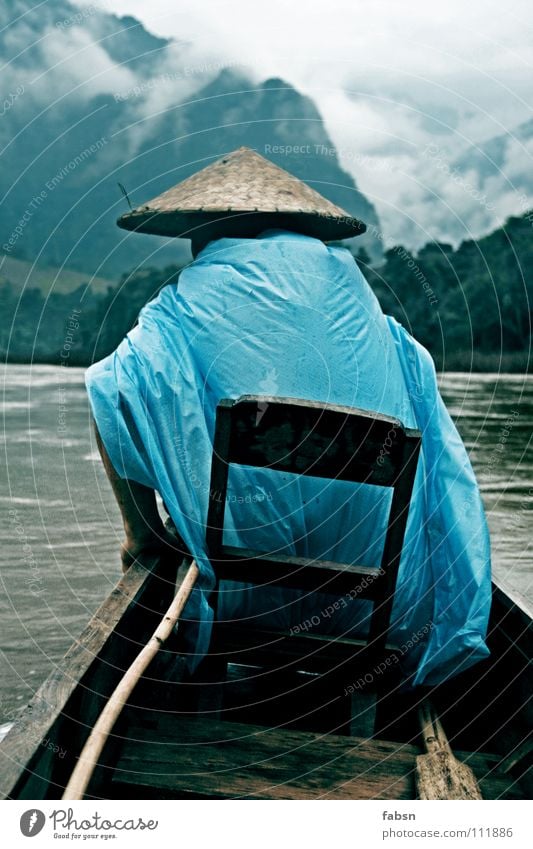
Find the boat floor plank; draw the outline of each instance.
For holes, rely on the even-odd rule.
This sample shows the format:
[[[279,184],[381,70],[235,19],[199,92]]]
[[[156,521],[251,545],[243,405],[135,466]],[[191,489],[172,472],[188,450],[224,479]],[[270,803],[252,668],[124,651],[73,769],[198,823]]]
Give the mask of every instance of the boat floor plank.
[[[115,770],[114,781],[123,785],[159,788],[165,793],[173,792],[177,795],[216,798],[298,799],[347,799],[360,798],[409,799],[414,797],[414,756],[410,753],[405,754],[399,744],[338,736],[199,719],[180,719],[175,727],[179,729],[179,740],[172,734],[132,727],[129,741],[124,745]]]
[[[127,798],[139,798],[286,799],[415,799],[415,758],[421,751],[417,746],[389,741],[291,730],[208,719],[153,714],[142,723],[131,726],[118,759],[113,778],[113,796]],[[455,754],[474,769],[485,799],[522,798],[521,788],[511,778],[496,771],[498,757],[489,754],[460,752]]]

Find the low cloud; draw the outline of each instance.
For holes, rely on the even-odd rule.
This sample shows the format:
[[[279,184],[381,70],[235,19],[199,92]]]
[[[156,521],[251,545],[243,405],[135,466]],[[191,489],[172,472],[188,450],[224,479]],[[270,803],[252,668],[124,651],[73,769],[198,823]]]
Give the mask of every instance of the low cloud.
[[[47,99],[52,99],[54,94],[59,97],[70,94],[75,90],[80,98],[90,99],[100,94],[108,94],[134,85],[137,80],[136,74],[126,66],[114,63],[102,45],[94,41],[92,33],[81,26],[72,26],[63,31],[57,28],[50,28],[44,33],[40,48],[43,61],[43,70],[35,75],[31,82],[33,91],[47,95]]]
[[[529,104],[531,28],[529,2],[516,0],[504,8],[494,0],[449,1],[443,8],[417,0],[364,2],[337,0],[330,9],[313,1],[304,7],[275,0],[266,5],[237,0],[224,2],[182,0],[177,6],[168,0],[79,0],[77,7],[84,17],[78,22],[70,4],[57,4],[71,15],[66,25],[52,17],[45,4],[41,29],[36,30],[35,15],[23,17],[2,32],[4,54],[19,57],[2,71],[5,97],[23,82],[24,92],[9,109],[10,132],[20,116],[28,116],[27,104],[33,100],[39,109],[73,97],[87,102],[99,94],[125,101],[122,155],[133,157],[170,109],[191,98],[226,66],[241,70],[257,85],[270,76],[280,77],[316,102],[342,165],[355,179],[360,190],[376,205],[387,242],[416,247],[431,238],[454,242],[479,236],[533,204],[532,138],[513,138],[516,128],[532,116]],[[107,51],[98,10],[137,16],[150,32],[175,40],[140,67],[116,64]],[[486,176],[478,152],[488,139],[507,135],[498,168]],[[0,135],[7,140],[8,122],[4,120]],[[433,145],[438,147],[439,155],[427,155]],[[181,131],[176,109],[176,136]],[[114,157],[114,146],[105,155]]]
[[[530,117],[529,94],[532,32],[529,1],[515,0],[504,8],[499,2],[453,0],[441,6],[416,0],[379,0],[373,3],[338,0],[328,8],[322,3],[307,3],[303,14],[301,5],[272,0],[269,4],[250,4],[244,0],[229,0],[223,4],[185,0],[176,6],[167,0],[105,0],[106,6],[121,14],[136,14],[151,31],[188,40],[202,57],[210,56],[212,62],[243,62],[256,82],[278,75],[315,100],[338,151],[342,165],[354,176],[360,189],[375,203],[388,238],[416,245],[433,236],[455,241],[477,235],[498,223],[518,206],[520,195],[533,197],[529,145],[521,153],[511,144],[500,174],[487,184],[494,210],[475,199],[474,190],[483,189],[474,168],[465,188],[422,155],[427,146],[437,141],[452,169],[456,159],[491,138],[512,130]],[[158,107],[164,108],[164,92],[158,93]]]

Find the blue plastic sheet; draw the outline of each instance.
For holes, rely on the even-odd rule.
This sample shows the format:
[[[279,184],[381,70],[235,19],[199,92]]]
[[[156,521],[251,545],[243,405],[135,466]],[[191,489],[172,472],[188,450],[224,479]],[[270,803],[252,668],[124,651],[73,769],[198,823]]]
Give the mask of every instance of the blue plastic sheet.
[[[207,600],[214,581],[204,545],[215,412],[218,400],[248,394],[277,395],[351,406],[383,413],[421,430],[423,439],[393,608],[391,637],[401,647],[403,670],[413,684],[436,684],[488,655],[485,638],[490,602],[490,557],[488,533],[478,488],[466,451],[438,393],[435,371],[430,355],[393,319],[385,315],[349,251],[299,234],[272,229],[256,239],[223,239],[211,242],[181,274],[178,284],[169,285],[142,310],[138,324],[112,354],[86,371],[87,388],[98,429],[117,474],[158,490],[183,540],[200,565],[201,581],[186,610],[189,618],[196,621],[195,641],[198,658],[207,650],[212,614]],[[287,475],[278,472],[233,468],[226,505],[226,544],[379,567],[391,491],[375,487]],[[245,619],[304,632],[358,635],[367,629],[371,602],[271,588],[253,590],[248,585],[227,583],[220,615],[227,619]]]

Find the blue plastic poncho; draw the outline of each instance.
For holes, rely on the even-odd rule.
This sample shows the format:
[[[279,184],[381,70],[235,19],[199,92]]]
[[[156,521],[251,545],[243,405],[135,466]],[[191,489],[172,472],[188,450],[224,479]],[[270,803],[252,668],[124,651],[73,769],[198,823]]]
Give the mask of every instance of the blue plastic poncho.
[[[391,637],[402,649],[405,671],[413,684],[436,684],[488,655],[485,639],[490,601],[490,561],[488,532],[478,488],[466,451],[438,393],[435,371],[430,355],[392,318],[385,316],[349,251],[299,234],[276,230],[255,239],[223,239],[211,242],[181,274],[178,284],[169,285],[141,311],[138,324],[111,355],[87,371],[87,385],[95,421],[117,474],[158,490],[178,530],[201,569],[201,582],[187,608],[188,617],[197,620],[196,653],[206,652],[212,616],[207,599],[214,580],[204,545],[216,403],[246,394],[278,395],[356,407],[386,414],[423,431],[422,448],[408,522],[393,611]],[[260,470],[232,469],[226,507],[226,544],[379,567],[391,490]],[[304,631],[354,635],[367,629],[371,602],[273,588],[254,591],[247,585],[228,584],[220,616]]]

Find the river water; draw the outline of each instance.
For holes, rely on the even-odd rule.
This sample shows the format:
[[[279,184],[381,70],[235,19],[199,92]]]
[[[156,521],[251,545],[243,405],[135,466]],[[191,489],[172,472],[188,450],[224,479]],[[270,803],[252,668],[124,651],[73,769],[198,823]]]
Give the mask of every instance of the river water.
[[[0,374],[5,413],[0,437],[4,456],[0,495],[2,518],[0,534],[2,592],[0,596],[0,723],[8,722],[33,694],[113,586],[120,574],[118,550],[122,537],[120,517],[98,457],[90,425],[88,404],[83,382],[83,369],[46,366],[4,366]],[[533,376],[447,373],[440,378],[442,394],[467,446],[481,486],[491,532],[494,572],[510,585],[532,599],[533,556],[531,541],[533,529],[533,454],[530,449],[533,429]]]

